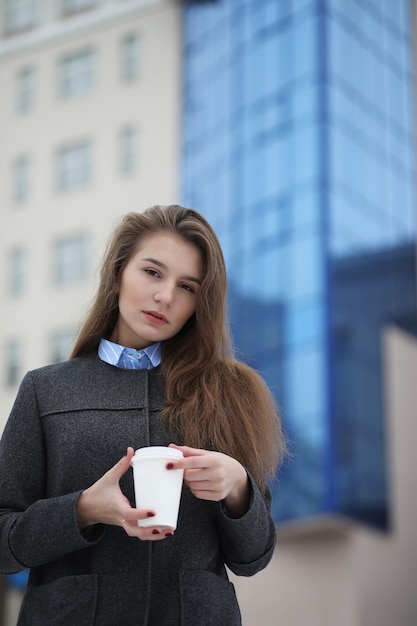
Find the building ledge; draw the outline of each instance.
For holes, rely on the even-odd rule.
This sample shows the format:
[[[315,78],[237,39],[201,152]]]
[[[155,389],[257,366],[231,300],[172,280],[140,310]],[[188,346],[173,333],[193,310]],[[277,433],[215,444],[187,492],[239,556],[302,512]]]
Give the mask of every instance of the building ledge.
[[[345,516],[336,514],[327,514],[323,515],[277,524],[277,535],[278,543],[285,543],[293,541],[313,539],[326,539],[347,538],[358,525],[355,521]]]
[[[5,36],[0,36],[0,58],[23,52],[27,52],[45,45],[50,45],[75,36],[78,37],[93,30],[113,23],[118,19],[124,19],[144,10],[159,9],[161,5],[167,4],[167,0],[133,0],[124,4],[115,2],[97,6],[91,10],[69,16],[59,14],[56,18],[49,21],[43,21],[25,31],[21,31]]]

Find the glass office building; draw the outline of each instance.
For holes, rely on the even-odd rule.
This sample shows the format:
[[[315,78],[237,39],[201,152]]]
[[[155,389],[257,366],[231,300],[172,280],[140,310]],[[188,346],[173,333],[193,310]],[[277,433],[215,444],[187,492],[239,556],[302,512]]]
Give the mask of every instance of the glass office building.
[[[389,502],[381,345],[383,326],[392,322],[416,333],[415,252],[416,222],[412,84],[411,3],[407,0],[189,0],[184,3],[183,203],[201,210],[215,227],[224,249],[230,284],[230,307],[235,343],[246,360],[261,372],[273,390],[280,405],[293,454],[274,489],[274,516],[280,521],[339,512],[381,528],[389,528]]]

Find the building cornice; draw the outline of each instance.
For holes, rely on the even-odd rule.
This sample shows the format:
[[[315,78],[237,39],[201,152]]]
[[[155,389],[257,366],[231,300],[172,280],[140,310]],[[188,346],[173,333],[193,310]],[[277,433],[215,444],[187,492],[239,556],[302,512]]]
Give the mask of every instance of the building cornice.
[[[90,11],[86,11],[70,17],[64,17],[39,24],[35,28],[19,33],[14,34],[0,40],[0,61],[7,57],[30,52],[38,48],[53,44],[73,37],[82,35],[114,22],[140,13],[172,4],[172,0],[131,0],[125,3],[117,2],[108,2],[98,6]]]

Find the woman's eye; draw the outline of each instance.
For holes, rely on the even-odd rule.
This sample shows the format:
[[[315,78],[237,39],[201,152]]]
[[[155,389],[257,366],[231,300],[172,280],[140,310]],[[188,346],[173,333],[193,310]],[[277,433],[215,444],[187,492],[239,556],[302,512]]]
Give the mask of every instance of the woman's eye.
[[[184,289],[189,292],[192,293],[194,293],[194,288],[187,284],[179,284],[180,288]]]
[[[144,270],[148,275],[156,277],[159,277],[159,273],[156,270],[148,268]]]

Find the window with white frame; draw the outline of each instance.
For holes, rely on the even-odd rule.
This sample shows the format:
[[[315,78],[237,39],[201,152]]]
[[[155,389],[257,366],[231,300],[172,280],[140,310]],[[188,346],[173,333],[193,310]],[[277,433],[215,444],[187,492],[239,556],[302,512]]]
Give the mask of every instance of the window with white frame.
[[[140,68],[140,35],[131,33],[122,40],[121,47],[121,77],[124,82],[134,82],[139,78]]]
[[[60,60],[58,66],[58,90],[60,97],[66,99],[79,97],[88,94],[92,91],[95,82],[96,56],[94,50],[88,49],[66,55]]]
[[[122,173],[128,175],[133,173],[137,170],[138,152],[138,133],[136,129],[131,127],[127,127],[121,131],[119,139],[119,168]]]
[[[53,283],[58,286],[63,286],[83,281],[87,277],[88,269],[88,239],[85,234],[77,235],[60,238],[53,243],[52,258]]]
[[[14,339],[8,342],[5,348],[5,385],[8,387],[15,387],[20,383],[23,371],[22,368],[22,360],[23,352],[21,344],[18,340]]]
[[[12,170],[12,199],[17,204],[21,204],[27,201],[29,197],[30,187],[30,160],[28,156],[21,156],[14,162]]]
[[[18,113],[22,114],[26,114],[34,107],[35,97],[35,69],[32,67],[26,67],[19,71],[16,77],[15,94],[15,108]]]
[[[14,33],[28,29],[34,26],[36,21],[36,13],[38,0],[4,0],[4,30],[6,34]]]
[[[68,360],[73,346],[75,337],[75,333],[71,330],[61,330],[52,334],[50,340],[50,363],[57,363],[63,361]]]
[[[20,296],[24,291],[26,286],[27,270],[27,252],[25,248],[21,246],[17,246],[9,253],[8,266],[9,264],[8,279],[8,291],[13,296]]]
[[[91,176],[91,155],[92,151],[91,142],[87,140],[82,140],[62,147],[56,152],[55,175],[56,189],[64,191],[85,186],[90,182]]]
[[[67,15],[75,13],[91,8],[96,4],[95,0],[61,0],[62,14]]]

